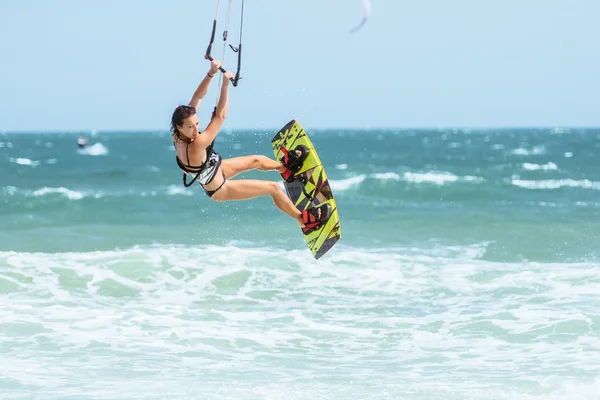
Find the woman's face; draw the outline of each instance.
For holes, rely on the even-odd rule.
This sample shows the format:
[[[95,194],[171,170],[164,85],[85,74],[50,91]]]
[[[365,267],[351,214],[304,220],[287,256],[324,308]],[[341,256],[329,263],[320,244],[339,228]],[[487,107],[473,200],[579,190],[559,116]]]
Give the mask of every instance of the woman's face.
[[[196,114],[194,114],[184,120],[182,125],[178,125],[177,128],[180,134],[186,137],[191,140],[194,140],[198,136],[199,132],[199,122],[198,118]]]

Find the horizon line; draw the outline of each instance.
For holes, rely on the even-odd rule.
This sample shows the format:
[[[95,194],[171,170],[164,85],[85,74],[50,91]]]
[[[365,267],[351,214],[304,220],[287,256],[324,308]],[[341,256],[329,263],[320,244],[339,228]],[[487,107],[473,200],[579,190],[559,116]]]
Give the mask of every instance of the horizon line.
[[[516,125],[512,126],[430,126],[398,127],[315,127],[305,128],[305,130],[314,131],[364,131],[433,131],[455,130],[462,131],[474,131],[478,130],[482,131],[497,130],[553,130],[557,131],[564,130],[595,130],[600,129],[600,125],[596,126],[579,126],[575,125],[553,126],[520,126]],[[163,128],[115,128],[107,129],[85,128],[79,128],[75,129],[15,130],[0,129],[0,134],[40,134],[67,133],[71,134],[78,133],[92,134],[105,133],[109,134],[114,133],[170,133],[170,130]],[[220,132],[276,131],[276,132],[282,128],[276,128],[262,127],[260,128],[222,128]]]

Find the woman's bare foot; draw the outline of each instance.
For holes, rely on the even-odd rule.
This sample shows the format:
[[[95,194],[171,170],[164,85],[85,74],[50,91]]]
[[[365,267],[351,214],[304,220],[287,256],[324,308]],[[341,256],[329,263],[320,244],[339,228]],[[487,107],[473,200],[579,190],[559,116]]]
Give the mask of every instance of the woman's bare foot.
[[[280,162],[280,166],[276,169],[279,173],[284,173],[287,169],[283,163],[284,162]],[[303,156],[302,155],[302,152],[299,150],[295,150],[295,154],[299,157]]]
[[[322,211],[321,207],[320,207],[315,210],[315,216],[317,221],[320,221],[322,216]],[[298,218],[299,224],[301,228],[305,228],[306,227],[305,223],[302,220],[302,213],[301,213]],[[307,211],[310,212],[312,211]]]

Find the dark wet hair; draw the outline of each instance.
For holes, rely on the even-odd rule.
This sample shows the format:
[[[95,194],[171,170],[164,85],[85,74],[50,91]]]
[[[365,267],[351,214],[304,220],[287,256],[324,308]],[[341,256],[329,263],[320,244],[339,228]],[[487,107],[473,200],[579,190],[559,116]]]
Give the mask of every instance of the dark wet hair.
[[[172,115],[171,124],[171,131],[178,134],[177,125],[181,126],[186,118],[190,117],[196,113],[196,109],[194,107],[187,105],[179,105],[174,111]]]

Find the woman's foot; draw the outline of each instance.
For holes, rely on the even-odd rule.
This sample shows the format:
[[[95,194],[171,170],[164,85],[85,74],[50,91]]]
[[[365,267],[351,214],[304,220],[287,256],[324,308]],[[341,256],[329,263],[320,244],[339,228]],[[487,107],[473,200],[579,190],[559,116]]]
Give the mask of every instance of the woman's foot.
[[[285,172],[288,169],[285,164],[283,160],[284,160],[285,156],[281,158],[280,165],[277,169],[278,172],[281,173]],[[296,148],[294,152],[298,158],[301,158],[303,154],[301,150],[297,149]],[[287,150],[288,149],[284,150],[287,151]]]
[[[309,233],[314,230],[319,229],[323,223],[327,221],[331,213],[331,209],[330,205],[326,203],[318,207],[310,207],[302,212],[300,216],[301,220],[300,226],[305,234]]]
[[[284,162],[280,162],[280,166],[275,169],[281,174],[283,174],[287,169],[283,163]]]
[[[294,173],[295,173],[301,170],[304,161],[307,157],[309,153],[308,148],[302,145],[300,145],[295,148],[293,152],[288,151],[285,147],[281,149],[284,155],[281,158],[281,166],[278,170],[282,176],[285,181],[290,182],[294,179]]]
[[[319,220],[320,220],[322,212],[323,211],[319,208],[316,209],[312,208],[307,209],[309,210],[305,210],[299,215],[298,220],[299,224],[301,228],[305,228],[307,223],[303,222],[309,218],[306,213],[312,211],[307,211],[310,210],[314,210],[314,215],[318,221]]]

